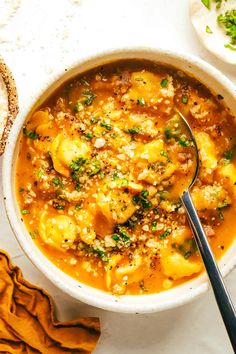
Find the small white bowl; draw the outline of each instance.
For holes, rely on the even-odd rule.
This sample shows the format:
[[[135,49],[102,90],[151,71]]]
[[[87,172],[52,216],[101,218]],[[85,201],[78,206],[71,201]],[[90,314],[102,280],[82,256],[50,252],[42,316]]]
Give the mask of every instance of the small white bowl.
[[[184,71],[197,79],[211,89],[213,93],[223,95],[226,104],[236,117],[236,91],[234,86],[223,74],[207,63],[196,57],[180,53],[158,49],[142,48],[129,48],[127,49],[118,49],[102,53],[92,57],[87,57],[79,60],[73,65],[72,69],[66,69],[60,72],[38,90],[38,97],[36,97],[29,102],[28,106],[21,110],[12,128],[8,141],[3,161],[3,190],[5,201],[5,205],[8,217],[13,230],[19,242],[26,254],[37,267],[47,277],[59,288],[75,298],[91,305],[108,310],[125,313],[145,313],[161,311],[167,309],[173,308],[191,301],[201,294],[207,291],[208,287],[208,283],[206,273],[194,279],[172,289],[155,294],[136,296],[124,296],[118,297],[91,287],[77,281],[63,272],[47,259],[47,258],[38,248],[30,236],[21,220],[21,217],[17,203],[15,189],[15,168],[18,152],[19,135],[22,129],[23,124],[28,113],[37,108],[56,88],[69,79],[89,69],[103,64],[122,59],[146,59],[173,66]],[[224,276],[230,272],[236,263],[236,243],[235,241],[219,263],[221,271]]]

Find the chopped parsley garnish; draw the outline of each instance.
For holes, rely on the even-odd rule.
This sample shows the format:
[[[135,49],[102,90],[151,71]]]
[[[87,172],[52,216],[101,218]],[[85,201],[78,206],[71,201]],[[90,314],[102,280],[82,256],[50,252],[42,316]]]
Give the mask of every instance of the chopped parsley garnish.
[[[142,106],[146,105],[145,104],[145,102],[144,98],[138,98],[137,103]]]
[[[183,95],[182,98],[182,102],[183,104],[187,104],[188,102],[188,96],[187,95]]]
[[[225,151],[223,157],[228,160],[233,160],[231,159],[235,156],[236,150],[236,145],[235,145],[229,150]]]
[[[165,78],[166,79],[162,79],[161,84],[162,89],[163,88],[167,86],[168,82],[169,81]]]
[[[83,158],[84,157],[80,157],[76,160],[72,161],[72,163],[70,165],[71,170],[75,171],[79,171],[83,165],[87,162],[87,159]]]
[[[30,214],[29,210],[25,209],[23,209],[22,211],[21,209],[21,214],[24,215]]]
[[[85,136],[85,137],[87,140],[91,140],[93,138],[93,134],[91,133],[87,133]]]
[[[44,170],[40,169],[36,172],[36,175],[38,179],[42,179],[43,175],[43,171]]]
[[[164,239],[171,234],[171,230],[167,229],[169,230],[167,230],[163,233],[159,235],[159,239],[162,240]]]
[[[157,221],[155,220],[152,222],[151,229],[153,232],[157,230]]]
[[[81,210],[82,207],[81,204],[77,204],[76,203],[75,208],[77,211]]]
[[[60,204],[55,204],[56,205],[54,207],[58,210],[64,210],[65,208],[65,206]]]
[[[167,140],[172,138],[177,139],[178,139],[180,134],[181,134],[181,131],[180,118],[175,116],[175,117],[172,118],[168,120],[164,131],[165,135],[165,136]]]
[[[77,101],[74,107],[74,110],[76,113],[80,111],[83,106],[83,104],[79,101]]]
[[[90,177],[96,175],[99,171],[100,173],[101,167],[101,165],[99,160],[95,160],[91,162],[90,167],[91,170],[89,174]]]
[[[166,139],[171,139],[172,137],[172,130],[170,129],[165,129],[165,135]]]
[[[218,23],[224,26],[225,31],[227,36],[231,37],[229,38],[231,39],[229,44],[225,44],[225,47],[230,49],[232,50],[236,50],[236,46],[235,48],[236,42],[236,9],[233,9],[226,11],[225,14],[220,14],[217,18]]]
[[[113,130],[112,129],[112,125],[108,124],[104,123],[106,122],[101,122],[100,125],[102,127],[109,131]]]
[[[201,0],[202,3],[209,11],[211,7],[211,0]]]
[[[24,192],[24,188],[22,186],[19,190],[20,193]]]
[[[92,124],[96,124],[99,120],[98,118],[94,117],[93,116],[90,120],[91,125]]]
[[[120,238],[119,237],[117,234],[113,234],[115,235],[112,235],[112,239],[116,241],[119,241]]]
[[[206,29],[206,33],[211,34],[213,33],[209,26],[207,24]]]
[[[179,245],[180,244],[174,243],[172,243],[171,247],[179,251],[184,258],[187,259],[192,255],[196,253],[198,249],[197,250],[197,245],[194,239],[191,239],[184,241],[184,243]]]
[[[143,190],[141,193],[141,197],[145,197],[144,198],[148,197],[149,193],[147,190]]]
[[[168,159],[169,158],[168,154],[165,150],[161,150],[160,153],[160,155],[167,158]]]
[[[223,100],[225,98],[220,94],[217,95],[218,100]]]
[[[114,171],[112,175],[112,179],[115,180],[119,179],[118,172],[119,171]]]
[[[131,134],[135,134],[139,133],[140,129],[138,127],[134,127],[129,129],[128,128],[127,133]]]
[[[108,262],[109,261],[109,257],[108,259],[106,252],[102,250],[95,248],[97,249],[93,249],[93,252],[98,254],[102,261],[104,262]]]
[[[233,51],[236,51],[236,47],[235,47],[230,44],[225,44],[224,47]]]
[[[114,235],[112,236],[116,236],[115,235],[119,237],[122,241],[126,243],[130,242],[130,237],[128,233],[124,230],[125,229],[120,226],[122,225],[117,224],[114,229]]]
[[[25,125],[23,128],[23,132],[24,136],[28,137],[30,139],[35,140],[39,138],[39,135],[34,131],[28,131]]]
[[[63,185],[62,181],[59,177],[55,177],[52,179],[52,184],[53,182],[54,186],[60,186],[62,189]]]
[[[152,203],[147,198],[149,194],[149,192],[147,190],[143,190],[139,195],[135,195],[132,199],[133,204],[135,205],[139,205],[144,209],[150,209],[152,207]]]
[[[222,4],[222,0],[215,0],[216,4],[216,9],[220,9],[220,8]],[[226,0],[226,1],[227,1],[228,0]]]
[[[88,90],[89,91],[84,91],[83,96],[85,97],[84,104],[88,106],[90,106],[93,102],[93,101],[96,97],[96,95],[92,93],[92,92]]]
[[[157,208],[153,208],[153,210],[152,210],[154,214],[154,215],[158,215],[159,214],[159,210]]]
[[[190,142],[186,137],[184,134],[183,136],[181,136],[179,140],[179,144],[184,147],[189,147],[190,143]]]

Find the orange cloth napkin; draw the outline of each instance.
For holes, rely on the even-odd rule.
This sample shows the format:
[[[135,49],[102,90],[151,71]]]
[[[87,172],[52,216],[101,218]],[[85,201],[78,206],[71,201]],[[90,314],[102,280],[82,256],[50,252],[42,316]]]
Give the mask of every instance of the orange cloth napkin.
[[[21,354],[49,354],[74,353],[87,354],[92,352],[95,347],[100,335],[100,326],[99,319],[95,318],[79,318],[73,321],[63,322],[57,321],[54,314],[54,308],[51,297],[43,290],[31,284],[23,279],[21,270],[17,267],[12,265],[7,254],[0,250],[0,353]]]

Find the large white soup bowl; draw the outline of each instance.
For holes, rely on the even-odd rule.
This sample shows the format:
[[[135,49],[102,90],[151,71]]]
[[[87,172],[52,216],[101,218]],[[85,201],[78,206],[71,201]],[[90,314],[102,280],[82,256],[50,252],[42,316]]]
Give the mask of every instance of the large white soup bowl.
[[[107,310],[126,313],[144,313],[160,311],[178,306],[191,301],[201,294],[207,291],[208,283],[206,273],[179,286],[156,294],[124,296],[119,297],[91,287],[74,279],[60,270],[41,252],[32,239],[22,221],[16,198],[15,181],[16,164],[19,146],[19,137],[26,117],[33,111],[62,84],[66,81],[87,70],[100,65],[123,59],[143,59],[173,66],[194,77],[207,86],[213,93],[222,95],[226,104],[236,117],[236,90],[233,84],[219,71],[199,58],[185,54],[158,49],[142,48],[128,48],[113,50],[101,53],[95,56],[83,58],[74,63],[71,68],[64,68],[38,89],[37,97],[31,98],[27,106],[21,109],[10,133],[5,152],[2,169],[3,173],[3,190],[7,215],[15,235],[25,253],[43,274],[47,277],[59,288],[73,297],[86,303]],[[234,242],[219,262],[220,270],[225,277],[236,264],[236,242]]]

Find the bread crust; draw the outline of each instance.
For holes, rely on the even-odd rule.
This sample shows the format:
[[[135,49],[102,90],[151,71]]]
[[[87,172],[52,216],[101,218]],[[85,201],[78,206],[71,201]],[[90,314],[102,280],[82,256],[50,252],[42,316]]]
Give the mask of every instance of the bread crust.
[[[8,100],[8,113],[7,118],[4,129],[3,130],[2,136],[0,136],[0,155],[2,155],[4,151],[6,143],[10,130],[15,119],[19,111],[18,102],[18,96],[16,87],[14,79],[10,70],[6,64],[1,56],[0,57],[0,75],[2,78],[5,84],[7,92]]]

